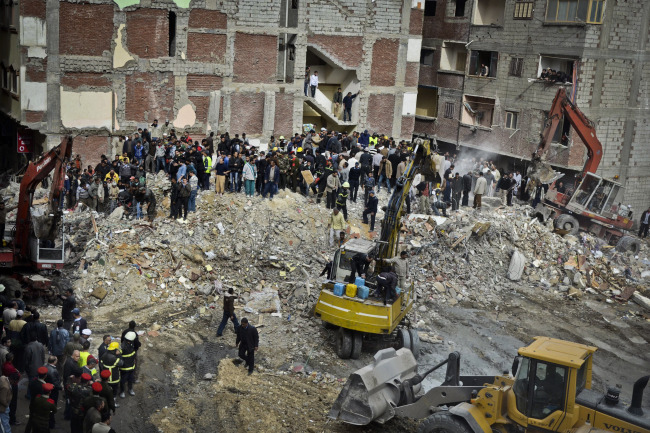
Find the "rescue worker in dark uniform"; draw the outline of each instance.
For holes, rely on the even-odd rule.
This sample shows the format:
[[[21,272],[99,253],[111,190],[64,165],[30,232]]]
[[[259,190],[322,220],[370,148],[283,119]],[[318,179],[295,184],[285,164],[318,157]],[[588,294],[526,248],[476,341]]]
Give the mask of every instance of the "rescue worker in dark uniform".
[[[69,381],[67,386],[68,396],[70,401],[71,415],[70,421],[71,425],[71,433],[83,433],[83,423],[85,416],[85,411],[83,405],[83,401],[93,393],[90,384],[91,376],[86,373],[81,375],[80,383],[76,379]]]
[[[259,342],[259,337],[257,329],[249,323],[247,318],[242,318],[241,324],[237,330],[236,346],[239,346],[238,357],[245,361],[245,365],[248,369],[248,374],[251,375],[254,369],[254,353],[257,351]]]
[[[384,305],[387,305],[388,301],[393,299],[397,297],[395,290],[397,286],[398,278],[391,266],[387,271],[380,273],[377,278],[377,286],[380,291],[383,292],[384,298]]]
[[[51,416],[57,412],[57,407],[55,403],[49,396],[54,388],[53,384],[47,383],[41,385],[42,387],[40,393],[34,398],[30,404],[29,413],[29,421],[26,430],[29,427],[32,433],[50,433],[50,425],[49,425]]]
[[[105,399],[107,403],[107,408],[114,413],[119,406],[115,401],[112,387],[109,381],[111,377],[111,373],[110,370],[105,370],[100,373],[102,390],[99,395]]]
[[[348,182],[344,182],[341,189],[339,190],[338,195],[336,201],[336,208],[342,211],[346,221],[348,220],[347,205],[348,198],[349,194],[349,188],[350,186]]]
[[[112,342],[100,360],[100,371],[108,370],[111,374],[110,378],[107,381],[110,385],[113,391],[113,395],[117,395],[119,390],[120,378],[120,371],[119,367],[122,366],[123,362],[120,356],[119,347],[119,342]]]
[[[120,384],[120,397],[125,399],[125,390],[128,386],[128,392],[131,396],[135,396],[135,392],[133,390],[135,363],[136,362],[135,355],[136,353],[134,343],[137,335],[133,330],[126,333],[125,338],[122,342],[122,355],[121,353],[122,364],[119,368],[121,377]]]
[[[373,259],[372,257],[364,253],[356,253],[352,258],[351,263],[351,272],[348,281],[353,284],[358,273],[360,277],[365,278],[368,271],[369,266]]]

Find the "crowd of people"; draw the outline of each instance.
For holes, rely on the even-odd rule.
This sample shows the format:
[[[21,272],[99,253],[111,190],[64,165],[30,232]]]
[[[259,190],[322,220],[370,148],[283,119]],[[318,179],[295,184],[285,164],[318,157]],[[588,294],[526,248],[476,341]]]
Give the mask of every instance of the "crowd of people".
[[[544,68],[541,73],[539,79],[549,82],[566,83],[571,83],[573,79],[571,75],[566,73],[562,71],[556,70],[549,68]]]
[[[77,305],[73,290],[69,288],[61,297],[63,301],[61,317],[51,329],[40,320],[40,314],[36,308],[25,303],[18,292],[9,295],[4,285],[0,284],[0,319],[2,335],[0,349],[0,361],[2,372],[0,379],[0,419],[2,432],[10,433],[13,427],[24,423],[17,418],[19,400],[19,384],[26,383],[25,402],[28,406],[29,414],[24,431],[38,433],[47,432],[56,427],[55,414],[61,397],[65,405],[63,419],[70,422],[70,432],[75,433],[113,433],[111,426],[112,418],[119,406],[115,397],[126,398],[126,393],[135,396],[133,386],[137,369],[137,355],[140,345],[135,322],[131,321],[119,339],[105,334],[96,354],[90,352],[92,330]]]

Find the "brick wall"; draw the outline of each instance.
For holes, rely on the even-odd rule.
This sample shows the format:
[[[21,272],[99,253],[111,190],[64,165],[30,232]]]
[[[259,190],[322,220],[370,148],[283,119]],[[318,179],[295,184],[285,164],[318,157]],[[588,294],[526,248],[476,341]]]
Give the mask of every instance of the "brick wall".
[[[226,35],[222,34],[192,33],[188,33],[187,50],[187,54],[188,60],[195,61],[206,62],[225,63],[226,43]]]
[[[418,86],[418,78],[420,67],[419,63],[412,62],[408,62],[406,69],[405,82],[404,86]]]
[[[20,6],[20,14],[23,16],[37,17],[42,19],[46,19],[46,4],[45,0],[21,0],[19,4]]]
[[[169,55],[169,11],[162,9],[141,8],[134,11],[127,12],[126,35],[126,47],[129,52],[143,58],[155,58]]]
[[[265,96],[264,93],[234,93],[230,95],[231,101],[231,108],[230,131],[232,137],[234,133],[245,133],[248,135],[261,134],[263,129],[264,105]]]
[[[293,134],[293,116],[294,100],[293,95],[284,93],[276,93],[275,100],[274,133],[275,137],[283,135],[287,138]]]
[[[369,96],[368,101],[368,113],[367,128],[371,134],[377,132],[391,135],[393,120],[393,115],[395,107],[395,96],[391,94],[374,94]]]
[[[385,39],[378,39],[374,44],[373,48],[370,84],[374,86],[392,86],[395,84],[397,61],[399,44],[399,40]]]
[[[313,35],[308,37],[308,44],[312,44],[316,46],[327,53],[329,57],[333,58],[343,65],[349,68],[355,68],[359,67],[363,58],[363,37],[323,35]]]
[[[413,132],[415,124],[415,117],[413,116],[402,116],[401,125],[401,136],[407,138],[411,139],[410,138]]]
[[[113,36],[113,12],[114,8],[112,4],[103,5],[95,4],[60,2],[59,30],[59,52],[62,54],[96,56],[101,56],[104,51],[111,51],[111,40]]]
[[[172,73],[150,73],[142,72],[140,73],[135,73],[126,77],[126,92],[125,115],[127,120],[139,122],[152,122],[154,118],[163,119],[172,119],[175,117],[173,112],[174,102],[174,77]]]
[[[106,155],[110,154],[110,138],[106,136],[76,136],[73,140],[73,144],[72,151],[74,155],[79,154],[81,157],[83,167],[90,165],[94,166],[100,162],[102,153]]]
[[[227,25],[227,15],[218,11],[195,8],[190,11],[189,22],[189,28],[196,28],[221,29],[226,29]]]
[[[186,76],[186,84],[188,92],[207,92],[222,89],[222,84],[223,78],[213,75],[201,75],[191,74]]]
[[[233,69],[233,81],[244,83],[276,83],[277,48],[277,37],[270,35],[256,35],[239,32],[237,32],[235,38],[235,55]]]
[[[195,108],[196,119],[197,123],[206,123],[208,114],[210,100],[209,96],[190,96],[189,99],[194,104]]]
[[[66,72],[61,78],[61,84],[66,87],[72,89],[76,89],[82,86],[97,87],[111,87],[111,81],[107,76],[98,73],[78,72]]]
[[[26,123],[36,123],[45,121],[45,112],[39,111],[24,111],[25,119]]]
[[[423,9],[419,9],[415,8],[416,9],[411,9],[409,27],[409,34],[414,35],[418,35],[418,36],[422,35],[422,28],[424,16],[424,12]],[[422,4],[424,8],[424,3],[422,3]]]

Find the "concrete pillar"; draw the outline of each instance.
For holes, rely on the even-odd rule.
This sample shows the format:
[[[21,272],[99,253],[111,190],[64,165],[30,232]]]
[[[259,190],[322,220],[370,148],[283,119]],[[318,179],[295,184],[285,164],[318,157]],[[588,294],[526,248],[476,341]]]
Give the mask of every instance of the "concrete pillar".
[[[275,105],[275,91],[266,91],[265,94],[264,108],[263,129],[263,136],[269,136],[273,134],[274,127]]]
[[[221,91],[210,91],[210,99],[207,119],[208,129],[212,131],[219,131],[219,119],[220,109]]]

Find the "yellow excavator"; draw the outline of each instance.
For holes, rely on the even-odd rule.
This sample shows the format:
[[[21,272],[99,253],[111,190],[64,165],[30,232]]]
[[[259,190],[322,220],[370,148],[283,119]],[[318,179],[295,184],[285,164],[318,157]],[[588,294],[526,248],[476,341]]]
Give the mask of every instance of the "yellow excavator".
[[[457,352],[451,353],[447,359],[422,374],[417,373],[417,361],[408,349],[384,349],[377,353],[372,364],[362,368],[351,375],[329,414],[331,418],[355,425],[364,425],[374,422],[383,423],[396,416],[423,420],[418,429],[418,433],[522,433],[526,432],[591,433],[603,432],[620,433],[650,433],[650,411],[642,409],[642,397],[650,376],[641,377],[634,385],[631,404],[626,405],[619,401],[619,388],[608,388],[606,395],[592,389],[593,357],[596,347],[545,337],[536,337],[531,344],[520,349],[512,367],[512,373],[492,376],[459,376],[460,356]],[[430,373],[447,364],[445,382],[424,393],[421,383]]]
[[[384,212],[379,239],[375,241],[360,239],[351,239],[335,252],[332,264],[332,270],[328,280],[323,285],[314,309],[314,315],[327,323],[338,328],[336,338],[336,353],[342,359],[357,359],[360,355],[364,339],[385,339],[395,343],[399,347],[408,347],[418,356],[420,343],[417,331],[409,326],[403,326],[406,322],[406,316],[414,304],[415,297],[413,285],[401,288],[401,292],[393,303],[387,305],[375,299],[362,299],[356,296],[336,295],[334,289],[336,283],[344,284],[352,272],[352,259],[355,254],[361,253],[376,258],[375,275],[379,273],[385,264],[380,260],[394,258],[398,251],[401,220],[404,213],[404,206],[416,174],[420,174],[424,180],[433,181],[436,167],[432,157],[430,141],[417,138],[414,142],[414,150],[403,176],[399,178]],[[366,278],[366,286],[376,290],[376,276]]]

